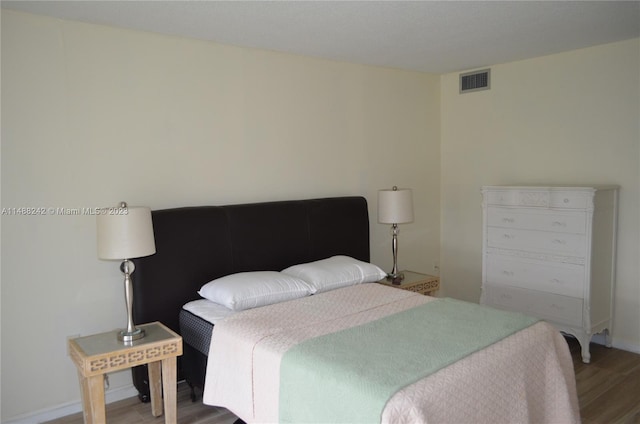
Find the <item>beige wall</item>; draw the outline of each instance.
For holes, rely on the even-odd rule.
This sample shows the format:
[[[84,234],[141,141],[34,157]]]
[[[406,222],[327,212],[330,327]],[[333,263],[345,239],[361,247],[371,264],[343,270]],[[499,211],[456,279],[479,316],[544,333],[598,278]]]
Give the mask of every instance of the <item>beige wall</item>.
[[[639,163],[640,129],[640,40],[636,39],[534,59],[493,66],[491,90],[458,95],[458,74],[443,75],[441,81],[441,170],[441,245],[442,279],[447,295],[478,302],[481,286],[481,186],[507,184],[620,184],[619,236],[615,301],[614,345],[640,351],[639,217],[640,171]]]
[[[400,246],[401,266],[427,272],[439,256],[439,76],[326,61],[151,34],[56,20],[32,15],[2,11],[2,207],[58,207],[77,208],[115,205],[120,200],[157,209],[175,206],[235,203],[342,195],[364,195],[369,199],[373,262],[391,269],[389,227],[378,224],[375,211],[377,190],[395,185],[414,188],[416,222],[402,227]],[[98,261],[95,248],[95,216],[2,216],[2,421],[80,401],[76,372],[66,352],[66,336],[112,330],[125,324],[122,278],[117,263]],[[111,390],[131,386],[128,371],[111,376]]]

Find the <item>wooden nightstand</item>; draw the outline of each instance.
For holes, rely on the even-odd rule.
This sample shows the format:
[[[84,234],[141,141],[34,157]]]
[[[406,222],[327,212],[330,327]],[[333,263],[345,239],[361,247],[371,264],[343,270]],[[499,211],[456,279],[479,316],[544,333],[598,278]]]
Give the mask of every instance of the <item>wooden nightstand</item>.
[[[163,405],[162,392],[164,392],[165,424],[175,424],[177,418],[176,401],[177,356],[182,355],[182,338],[177,334],[159,322],[137,326],[145,329],[146,336],[129,344],[117,340],[118,330],[84,337],[75,338],[68,341],[69,354],[77,367],[82,393],[85,424],[102,424],[106,422],[104,391],[104,374],[148,363],[152,413],[156,417],[163,414]]]
[[[378,283],[405,290],[416,292],[425,295],[430,295],[439,289],[440,284],[439,277],[410,271],[402,271],[405,277],[400,284],[394,284],[390,281],[385,279],[378,282]]]

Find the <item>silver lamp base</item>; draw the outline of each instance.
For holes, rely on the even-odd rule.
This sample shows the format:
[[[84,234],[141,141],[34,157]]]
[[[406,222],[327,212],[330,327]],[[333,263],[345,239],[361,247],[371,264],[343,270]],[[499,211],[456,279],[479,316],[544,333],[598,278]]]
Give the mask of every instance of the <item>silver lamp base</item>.
[[[387,275],[386,279],[395,285],[400,285],[402,281],[403,281],[405,277],[403,273],[391,273]]]
[[[118,339],[119,341],[123,341],[125,343],[129,343],[140,339],[145,337],[145,332],[143,329],[135,328],[133,329],[135,330],[131,331],[121,330],[118,334]]]

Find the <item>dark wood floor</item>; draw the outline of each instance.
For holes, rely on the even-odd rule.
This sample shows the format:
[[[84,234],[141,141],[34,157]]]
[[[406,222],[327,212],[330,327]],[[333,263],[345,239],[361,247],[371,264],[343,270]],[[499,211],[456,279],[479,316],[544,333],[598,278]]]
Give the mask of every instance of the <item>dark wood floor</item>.
[[[597,344],[591,344],[591,364],[581,363],[579,344],[573,339],[568,339],[574,362],[582,423],[587,424],[640,424],[640,355],[616,349],[609,349]],[[200,401],[192,403],[189,397],[189,388],[182,382],[178,387],[178,424],[230,424],[237,420],[235,416],[225,409],[203,405]],[[141,404],[136,397],[113,403],[107,406],[107,420],[109,424],[164,423],[164,417],[151,417],[150,404]],[[81,413],[48,422],[50,424],[83,424]]]
[[[590,347],[591,353],[591,364],[583,364],[580,357],[580,347],[575,339],[568,339],[569,344],[573,359],[576,377],[581,416],[583,424],[607,424],[611,423],[640,424],[640,354],[637,354],[592,343]]]

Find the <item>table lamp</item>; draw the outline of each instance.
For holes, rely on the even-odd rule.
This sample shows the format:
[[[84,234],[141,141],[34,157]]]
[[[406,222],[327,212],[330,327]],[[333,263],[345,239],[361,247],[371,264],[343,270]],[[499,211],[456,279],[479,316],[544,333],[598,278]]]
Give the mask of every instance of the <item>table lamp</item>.
[[[394,284],[400,284],[404,278],[403,274],[398,272],[397,259],[398,243],[397,239],[399,231],[398,224],[407,223],[412,222],[414,218],[413,209],[412,190],[408,189],[399,189],[395,185],[391,190],[385,189],[378,191],[378,223],[392,224],[392,239],[393,269],[386,277]]]
[[[120,269],[124,275],[125,297],[127,312],[127,327],[118,333],[118,339],[126,343],[130,343],[145,336],[144,330],[135,327],[132,316],[133,294],[131,275],[135,271],[135,266],[129,259],[152,255],[156,252],[151,214],[150,208],[144,207],[130,207],[123,201],[118,207],[100,209],[97,218],[97,244],[98,258],[105,260],[122,260]]]

